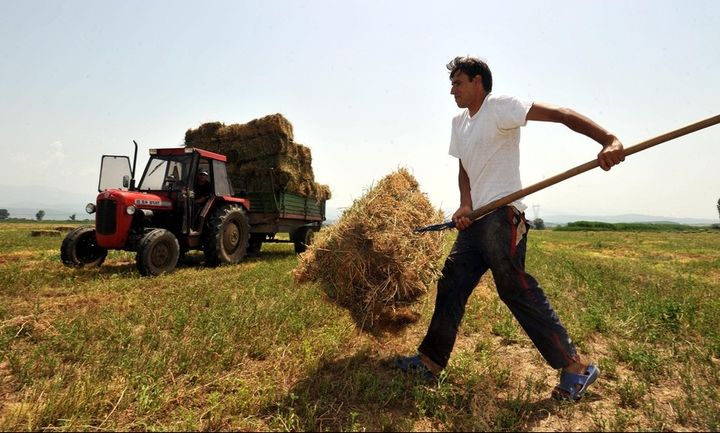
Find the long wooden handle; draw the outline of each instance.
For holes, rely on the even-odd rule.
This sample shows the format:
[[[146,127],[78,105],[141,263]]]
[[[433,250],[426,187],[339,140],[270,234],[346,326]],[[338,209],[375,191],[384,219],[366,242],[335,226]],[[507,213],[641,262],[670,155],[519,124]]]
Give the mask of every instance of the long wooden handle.
[[[595,159],[552,177],[522,189],[502,198],[489,203],[477,209],[470,213],[469,218],[474,220],[483,216],[500,207],[511,203],[517,200],[533,193],[599,166],[599,161]],[[628,156],[654,146],[688,134],[720,123],[720,115],[716,115],[703,120],[658,136],[624,149],[624,155]]]

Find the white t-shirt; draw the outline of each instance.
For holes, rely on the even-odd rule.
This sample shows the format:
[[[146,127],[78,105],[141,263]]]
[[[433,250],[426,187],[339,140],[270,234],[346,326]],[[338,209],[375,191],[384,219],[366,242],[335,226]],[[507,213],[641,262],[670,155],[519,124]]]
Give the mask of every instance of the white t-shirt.
[[[520,127],[525,125],[527,113],[533,104],[529,101],[522,101],[512,97],[491,94],[487,95],[479,111],[472,118],[466,108],[452,120],[452,131],[449,154],[460,159],[469,179],[473,209],[477,209],[495,200],[506,196],[521,189],[519,144],[520,140]],[[512,203],[521,213],[527,207],[519,200]]]

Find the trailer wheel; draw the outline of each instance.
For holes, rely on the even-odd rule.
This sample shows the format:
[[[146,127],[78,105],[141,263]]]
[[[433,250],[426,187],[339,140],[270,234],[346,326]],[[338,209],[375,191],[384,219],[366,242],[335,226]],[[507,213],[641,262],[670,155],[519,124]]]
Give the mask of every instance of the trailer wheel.
[[[206,264],[210,266],[216,266],[226,264],[234,264],[239,262],[246,256],[249,240],[250,232],[249,219],[244,209],[237,205],[225,205],[216,210],[213,215],[208,224],[208,235],[204,247],[204,252],[206,260]]]
[[[143,236],[140,241],[138,251],[136,257],[136,265],[142,276],[155,276],[173,271],[177,265],[180,253],[180,248],[178,240],[172,232],[164,229],[154,229]]]
[[[63,264],[69,267],[91,267],[100,266],[104,261],[107,255],[107,250],[97,245],[95,233],[95,228],[91,226],[81,226],[70,231],[66,236],[61,245],[60,251]]]
[[[304,253],[307,249],[312,243],[314,239],[314,232],[312,227],[305,226],[298,229],[294,234],[294,245],[296,254]]]

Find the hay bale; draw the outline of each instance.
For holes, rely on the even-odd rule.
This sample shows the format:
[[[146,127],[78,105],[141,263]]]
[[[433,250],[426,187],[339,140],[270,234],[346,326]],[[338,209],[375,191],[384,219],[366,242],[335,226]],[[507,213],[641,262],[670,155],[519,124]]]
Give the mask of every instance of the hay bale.
[[[408,308],[426,293],[439,274],[439,261],[443,252],[443,234],[436,232],[421,235],[413,233],[413,229],[442,221],[443,213],[434,207],[419,189],[418,182],[406,169],[402,168],[383,178],[343,213],[335,224],[318,233],[314,242],[300,258],[298,266],[292,271],[296,282],[319,281],[331,300],[349,310],[359,328],[372,332],[381,332],[398,328],[419,318]]]
[[[294,139],[292,124],[281,114],[277,113],[253,120],[245,124],[235,124],[224,127],[220,132],[220,136],[226,139],[246,140],[259,137],[276,136],[282,140],[291,143]]]
[[[57,230],[32,230],[31,233],[31,237],[37,237],[46,236],[53,237],[60,236],[61,232]]]
[[[208,150],[208,151],[219,152],[219,139],[217,136],[217,131],[225,126],[222,122],[211,122],[200,125],[196,130],[191,129],[187,130],[185,136],[185,142],[187,147],[197,147]]]
[[[205,123],[196,129],[189,129],[185,135],[185,146],[196,147],[223,154],[228,155],[228,173],[236,189],[248,191],[267,191],[270,181],[270,169],[273,169],[275,192],[284,191],[322,200],[330,199],[330,190],[326,185],[316,184],[312,168],[312,157],[309,147],[294,142],[293,129],[289,121],[280,114],[273,114],[242,124],[234,124],[228,125],[218,122]]]

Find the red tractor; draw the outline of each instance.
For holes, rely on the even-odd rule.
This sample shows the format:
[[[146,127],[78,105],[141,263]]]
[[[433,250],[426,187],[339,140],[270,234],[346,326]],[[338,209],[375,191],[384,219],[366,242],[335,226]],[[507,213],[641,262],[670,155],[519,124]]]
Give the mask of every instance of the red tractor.
[[[134,179],[137,156],[137,143],[135,143],[135,154],[132,168],[128,156],[103,155],[96,204],[91,203],[86,206],[87,213],[96,213],[95,226],[82,226],[68,233],[61,246],[61,259],[65,265],[74,267],[99,266],[105,260],[108,250],[136,251],[136,265],[141,275],[157,275],[174,270],[180,257],[190,250],[203,250],[206,264],[213,266],[240,262],[246,255],[250,237],[248,211],[250,207],[249,200],[235,195],[227,173],[226,156],[196,148],[151,149],[148,163],[137,187]]]

